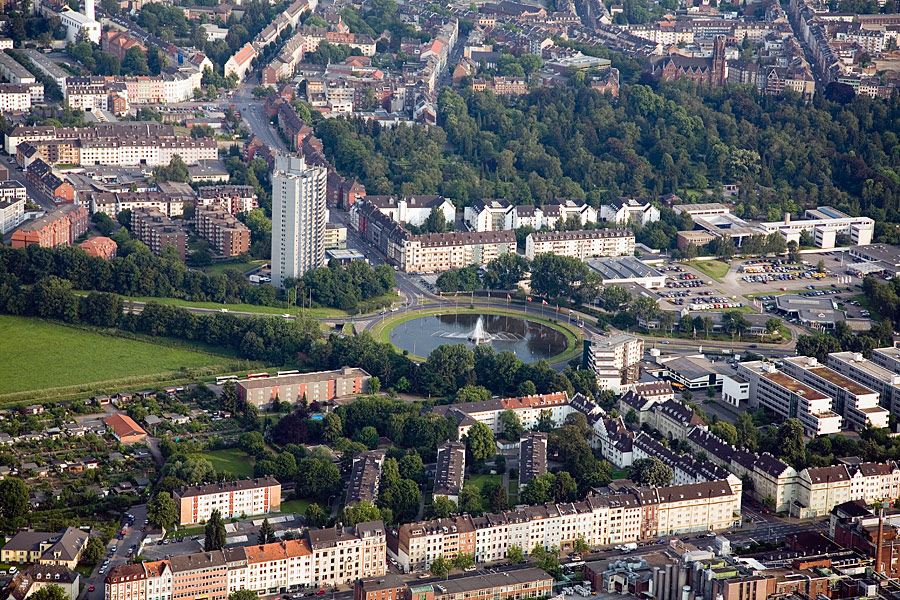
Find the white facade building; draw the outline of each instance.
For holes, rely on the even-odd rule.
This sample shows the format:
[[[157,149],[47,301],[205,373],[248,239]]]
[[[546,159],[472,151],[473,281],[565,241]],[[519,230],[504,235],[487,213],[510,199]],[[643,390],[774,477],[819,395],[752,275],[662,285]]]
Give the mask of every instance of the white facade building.
[[[272,180],[273,184],[272,213],[272,284],[280,287],[286,277],[300,277],[307,271],[323,265],[325,256],[325,231],[327,218],[326,197],[327,169],[317,166],[307,167],[304,157],[277,155]]]

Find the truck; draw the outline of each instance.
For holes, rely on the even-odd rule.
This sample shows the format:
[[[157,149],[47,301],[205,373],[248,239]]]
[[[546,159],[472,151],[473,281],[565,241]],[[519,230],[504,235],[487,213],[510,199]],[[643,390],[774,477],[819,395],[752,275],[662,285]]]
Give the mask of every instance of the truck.
[[[633,541],[632,543],[628,543],[617,546],[616,549],[626,553],[636,550],[638,546]]]

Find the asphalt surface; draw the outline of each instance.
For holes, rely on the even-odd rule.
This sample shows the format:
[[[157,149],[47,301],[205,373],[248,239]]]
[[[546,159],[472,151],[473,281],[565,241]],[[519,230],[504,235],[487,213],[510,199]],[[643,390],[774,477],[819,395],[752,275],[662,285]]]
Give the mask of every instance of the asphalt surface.
[[[86,586],[81,597],[82,600],[104,600],[104,577],[111,567],[127,564],[130,560],[128,553],[132,546],[138,548],[144,535],[142,531],[147,513],[147,508],[145,504],[132,506],[129,511],[134,517],[134,526],[127,525],[127,521],[119,524],[120,532],[123,527],[127,530],[124,538],[119,540],[117,535],[108,543],[106,554],[99,564],[85,581]],[[103,562],[106,558],[110,559],[109,564],[101,575],[100,571]],[[89,591],[91,585],[96,586],[93,592]],[[112,547],[117,547],[115,552],[110,551]]]

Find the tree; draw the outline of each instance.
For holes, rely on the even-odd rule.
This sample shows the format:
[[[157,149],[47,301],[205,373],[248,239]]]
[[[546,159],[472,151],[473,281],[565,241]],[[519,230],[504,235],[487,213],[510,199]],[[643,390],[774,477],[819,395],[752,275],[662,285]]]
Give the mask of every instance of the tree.
[[[482,501],[479,489],[470,483],[466,483],[460,491],[458,498],[459,509],[461,513],[474,514],[480,514],[482,507]]]
[[[626,288],[614,285],[604,287],[600,295],[601,303],[604,309],[611,312],[617,312],[631,300],[631,295]]]
[[[243,433],[239,438],[238,445],[241,450],[252,456],[259,456],[265,449],[265,441],[261,433],[257,431]]]
[[[799,246],[796,240],[791,240],[787,245],[788,259],[790,263],[795,264],[799,264],[801,259],[800,257]]]
[[[451,569],[451,564],[442,556],[437,556],[432,562],[430,568],[431,574],[437,577],[445,578],[448,576]]]
[[[674,474],[672,468],[667,466],[659,459],[655,457],[635,460],[629,469],[629,478],[637,484],[642,486],[657,487],[662,487],[670,485]]]
[[[231,593],[228,597],[228,600],[258,600],[259,596],[256,592],[249,589],[242,589]]]
[[[448,517],[452,514],[456,513],[457,509],[456,503],[449,499],[447,496],[441,495],[434,497],[432,504],[432,511],[435,518],[444,518]]]
[[[161,491],[156,496],[149,504],[147,508],[147,517],[151,522],[156,524],[165,530],[171,530],[175,525],[178,519],[178,512],[174,501],[170,493]]]
[[[4,521],[4,529],[11,529],[17,520],[28,512],[28,506],[29,494],[28,489],[24,482],[18,478],[6,478],[0,481],[0,516]]]
[[[318,503],[312,503],[307,506],[305,514],[306,524],[311,527],[321,527],[327,522],[327,516],[323,508]]]
[[[469,553],[460,553],[452,559],[452,564],[454,568],[465,570],[472,567],[475,565],[475,558],[473,554]]]
[[[579,535],[574,544],[574,551],[580,553],[586,553],[590,551],[590,547],[586,541],[583,536]]]
[[[731,424],[724,421],[719,421],[710,426],[710,432],[712,433],[730,445],[736,445],[738,441],[738,437],[737,430],[734,425]]]
[[[377,430],[371,426],[367,426],[358,431],[353,437],[354,441],[361,443],[370,449],[374,449],[377,445],[379,436]]]
[[[792,418],[785,421],[779,428],[777,436],[778,444],[778,455],[792,465],[800,465],[805,456],[804,432],[802,424],[797,418]]]
[[[94,565],[101,560],[105,552],[105,545],[101,537],[92,536],[88,541],[81,557],[81,562],[86,565]]]
[[[267,518],[265,518],[260,526],[257,538],[257,544],[262,545],[275,541],[275,533]]]
[[[398,460],[398,466],[401,478],[413,480],[419,483],[423,483],[425,474],[424,469],[424,464],[420,455],[416,451],[412,450]]]
[[[343,428],[340,416],[336,413],[332,412],[327,414],[324,419],[323,431],[322,434],[324,439],[332,444],[343,435]]]
[[[326,500],[339,490],[341,478],[339,468],[329,461],[311,457],[307,457],[298,462],[298,473],[296,478],[298,495],[303,498],[312,498]]]
[[[747,412],[742,412],[735,421],[735,428],[739,445],[751,451],[755,451],[757,447],[759,436],[759,430],[756,426],[751,416]]]
[[[508,547],[506,557],[508,561],[514,564],[520,564],[526,561],[523,550],[519,545],[513,544]]]
[[[69,596],[63,589],[62,587],[56,584],[51,584],[40,588],[33,594],[29,597],[39,600],[68,600]]]
[[[499,417],[503,433],[503,437],[508,440],[518,440],[524,429],[518,415],[512,410],[506,410],[501,413]]]
[[[220,550],[225,547],[226,537],[225,524],[220,511],[214,508],[205,526],[205,532],[204,551]]]
[[[739,338],[750,328],[750,322],[739,312],[734,310],[723,312],[722,321],[723,319],[722,327],[725,332],[733,335],[737,334]]]
[[[765,323],[765,329],[770,335],[776,333],[780,328],[782,323],[781,320],[775,317],[773,317],[768,319]]]
[[[483,279],[485,287],[493,289],[514,289],[521,280],[527,276],[529,266],[527,259],[515,252],[510,252],[501,255],[491,261],[486,265]]]
[[[555,482],[556,476],[551,473],[545,473],[536,477],[526,484],[521,493],[519,498],[522,503],[532,505],[550,502],[553,498]]]
[[[531,267],[532,280],[531,281],[532,291],[537,294],[552,298],[565,296],[570,297],[576,292],[576,284],[582,281],[588,274],[588,269],[584,262],[576,258],[548,253],[536,255],[532,262]]]
[[[413,481],[406,479],[402,479],[382,491],[379,496],[378,503],[379,508],[383,507],[390,509],[395,519],[399,522],[405,522],[414,519],[418,513],[421,497],[421,492],[418,486]]]
[[[632,302],[631,311],[635,318],[646,322],[656,317],[659,312],[659,307],[657,301],[649,296],[639,296]]]
[[[824,273],[825,271],[825,264],[823,259],[820,259],[817,264],[816,269],[817,273]]]
[[[561,471],[556,474],[554,485],[553,497],[554,501],[561,503],[572,502],[578,499],[578,487],[577,483],[571,475],[565,471]]]
[[[469,453],[475,461],[481,461],[486,460],[495,454],[496,450],[493,433],[488,426],[481,422],[477,422],[470,427],[465,437],[466,446]]]
[[[363,523],[382,519],[382,512],[374,505],[368,501],[362,501],[346,507],[343,512],[344,518],[344,522],[349,526],[354,526],[359,523]]]

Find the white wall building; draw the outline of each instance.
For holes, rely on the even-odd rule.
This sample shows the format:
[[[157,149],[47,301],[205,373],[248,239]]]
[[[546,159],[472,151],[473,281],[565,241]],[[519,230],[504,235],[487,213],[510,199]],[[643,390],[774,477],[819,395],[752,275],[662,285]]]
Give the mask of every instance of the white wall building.
[[[644,344],[643,339],[623,333],[607,337],[595,336],[589,343],[589,367],[596,375],[600,389],[611,389],[618,393],[624,392],[631,382],[636,379],[630,371],[643,358]]]
[[[272,284],[280,287],[286,277],[299,277],[308,270],[322,266],[325,258],[325,231],[327,218],[326,197],[327,169],[317,166],[307,167],[304,157],[281,155],[276,155],[273,176],[271,264]]]
[[[26,188],[22,185],[13,181],[0,182],[0,234],[5,234],[11,231],[20,225],[24,220],[24,210],[26,199]]]

